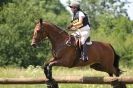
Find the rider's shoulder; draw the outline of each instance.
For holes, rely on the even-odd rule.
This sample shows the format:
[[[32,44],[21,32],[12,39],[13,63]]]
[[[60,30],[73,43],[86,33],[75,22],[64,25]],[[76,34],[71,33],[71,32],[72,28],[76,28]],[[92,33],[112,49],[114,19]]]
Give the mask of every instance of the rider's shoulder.
[[[83,13],[84,15],[84,12],[82,11],[78,11],[78,13]]]
[[[80,11],[78,11],[78,14],[81,16],[85,16],[84,12]]]

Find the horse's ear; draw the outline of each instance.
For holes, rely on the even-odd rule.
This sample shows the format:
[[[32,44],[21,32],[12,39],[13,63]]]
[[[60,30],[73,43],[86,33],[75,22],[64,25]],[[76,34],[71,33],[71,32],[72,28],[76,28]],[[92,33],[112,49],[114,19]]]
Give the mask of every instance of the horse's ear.
[[[41,17],[39,22],[40,22],[41,25],[43,23],[43,19]]]
[[[39,23],[38,22],[38,20],[35,20],[35,24]]]

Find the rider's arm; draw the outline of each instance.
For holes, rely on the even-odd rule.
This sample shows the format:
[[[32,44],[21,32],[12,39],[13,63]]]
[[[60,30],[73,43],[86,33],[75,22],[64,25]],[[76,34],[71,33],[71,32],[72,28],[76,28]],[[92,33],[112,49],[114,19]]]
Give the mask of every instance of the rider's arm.
[[[77,27],[81,27],[83,24],[83,18],[85,17],[84,13],[80,11],[79,14],[79,18],[78,22],[74,23],[73,26],[79,28]]]
[[[79,17],[79,21],[73,24],[73,26],[76,26],[74,27],[79,26],[83,24],[83,18],[85,17]]]

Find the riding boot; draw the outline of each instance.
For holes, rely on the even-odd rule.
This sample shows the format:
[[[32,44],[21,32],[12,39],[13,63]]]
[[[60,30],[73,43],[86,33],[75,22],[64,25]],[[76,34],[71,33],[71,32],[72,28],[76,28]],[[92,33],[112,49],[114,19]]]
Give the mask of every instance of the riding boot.
[[[85,42],[81,47],[81,58],[84,62],[88,61],[88,50],[89,46],[88,48],[89,45],[85,43],[90,42],[90,37],[88,37],[88,38]]]
[[[85,49],[86,51],[85,46],[85,44],[81,45],[81,61],[82,59],[85,63],[88,59],[86,56]]]
[[[86,43],[82,45],[81,48],[81,58],[84,62],[88,61],[87,51],[88,49]]]

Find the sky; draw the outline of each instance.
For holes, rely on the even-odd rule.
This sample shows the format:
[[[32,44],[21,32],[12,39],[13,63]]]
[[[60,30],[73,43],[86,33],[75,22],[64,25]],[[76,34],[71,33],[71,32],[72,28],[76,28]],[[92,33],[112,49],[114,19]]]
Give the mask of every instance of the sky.
[[[127,12],[131,20],[133,20],[133,0],[128,0],[126,1],[131,2],[125,7],[127,8]]]
[[[129,2],[125,7],[127,10],[128,15],[131,20],[133,20],[133,0],[122,0],[120,1],[125,1]],[[67,5],[67,1],[69,0],[60,0],[61,3],[65,6],[67,10],[71,13],[70,10],[69,6],[68,8]],[[77,0],[80,1],[82,0]]]

